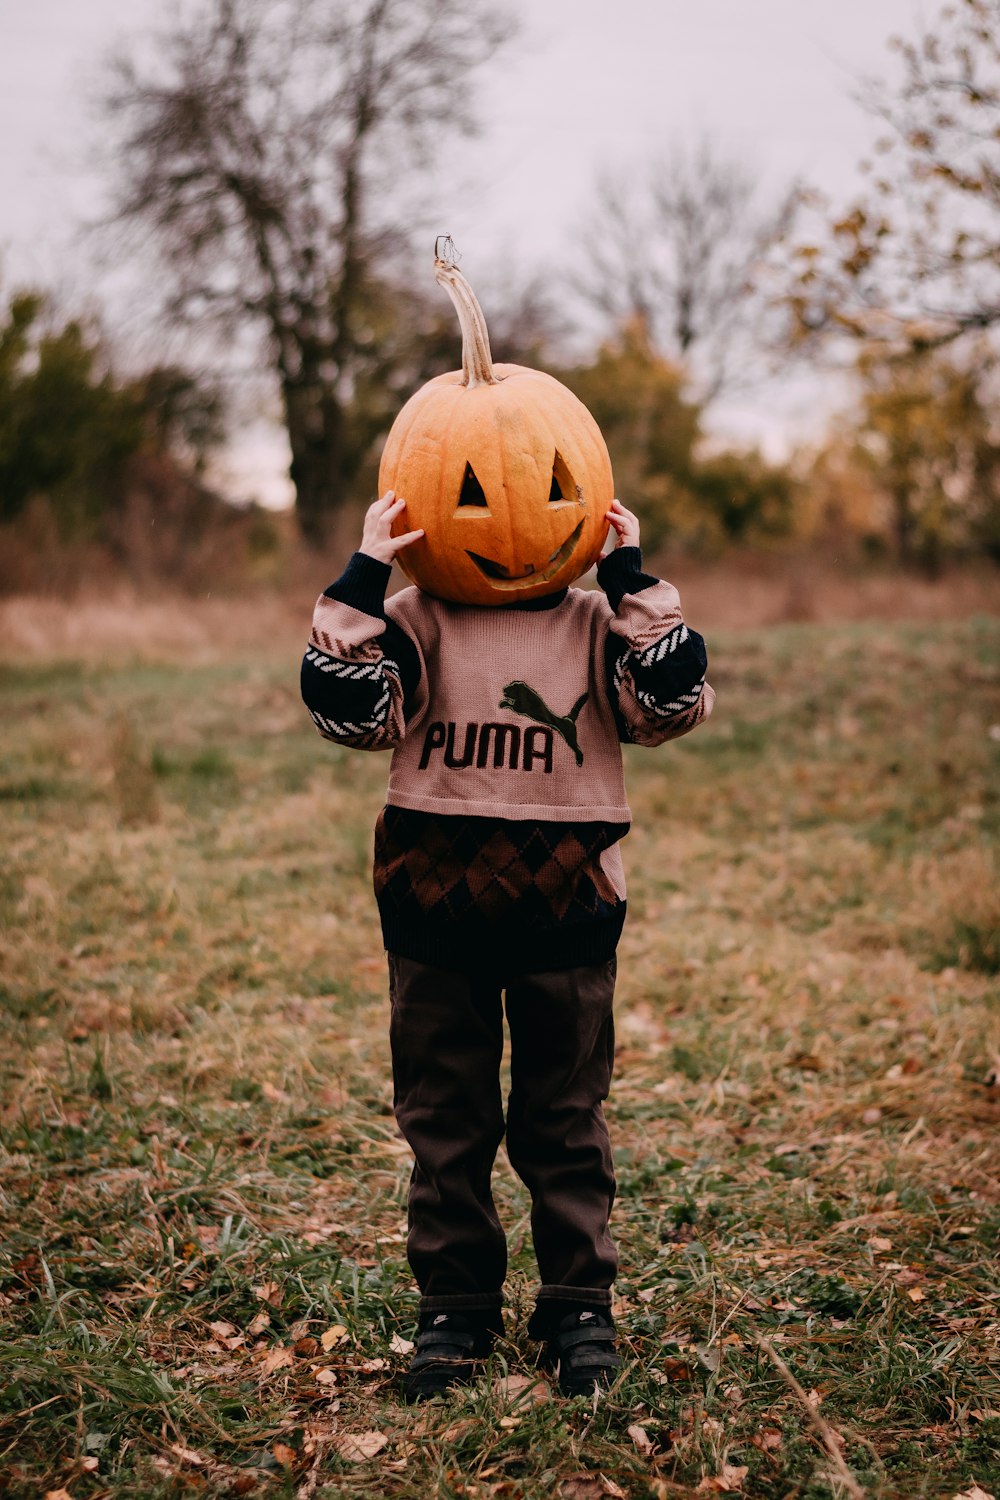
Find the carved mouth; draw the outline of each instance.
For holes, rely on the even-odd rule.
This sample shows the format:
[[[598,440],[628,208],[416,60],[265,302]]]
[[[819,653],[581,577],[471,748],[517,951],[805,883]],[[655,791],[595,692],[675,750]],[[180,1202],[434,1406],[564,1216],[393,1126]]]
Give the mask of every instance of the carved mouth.
[[[566,540],[539,569],[530,563],[524,570],[515,574],[501,564],[470,551],[466,553],[496,588],[501,589],[519,587],[525,580],[547,581],[558,571],[571,555],[580,537],[584,524],[582,520]]]

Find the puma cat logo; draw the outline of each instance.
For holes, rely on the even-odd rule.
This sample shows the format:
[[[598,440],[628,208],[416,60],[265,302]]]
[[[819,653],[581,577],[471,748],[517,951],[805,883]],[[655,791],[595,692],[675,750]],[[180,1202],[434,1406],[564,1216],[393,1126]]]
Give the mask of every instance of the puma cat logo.
[[[562,737],[575,756],[577,765],[582,766],[584,758],[577,739],[577,720],[589,696],[586,692],[579,698],[567,715],[561,716],[554,713],[535,690],[522,681],[515,680],[505,686],[499,707],[514,712],[552,729]]]

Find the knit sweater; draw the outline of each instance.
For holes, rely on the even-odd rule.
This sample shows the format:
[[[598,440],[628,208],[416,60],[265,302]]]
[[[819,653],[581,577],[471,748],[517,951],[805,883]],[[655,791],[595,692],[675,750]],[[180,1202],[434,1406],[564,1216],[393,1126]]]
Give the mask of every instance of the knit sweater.
[[[392,750],[387,802],[376,828],[374,880],[386,946],[392,951],[444,967],[490,966],[520,972],[600,962],[613,954],[625,916],[625,885],[619,843],[629,826],[620,744],[656,745],[690,731],[710,713],[715,695],[705,682],[705,643],[683,621],[675,588],[642,572],[639,548],[617,548],[603,561],[597,575],[604,592],[572,589],[524,604],[487,608],[447,604],[411,587],[384,602],[390,568],[358,553],[318,601],[302,670],[302,693],[322,736],[354,748]]]

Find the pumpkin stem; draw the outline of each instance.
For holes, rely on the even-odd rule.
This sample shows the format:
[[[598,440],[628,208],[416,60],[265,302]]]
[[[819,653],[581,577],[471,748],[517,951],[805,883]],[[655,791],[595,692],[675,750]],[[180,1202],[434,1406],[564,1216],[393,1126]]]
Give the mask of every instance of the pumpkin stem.
[[[453,258],[455,252],[449,238],[444,245],[444,255],[436,253],[434,265],[435,278],[448,294],[457,312],[462,334],[463,383],[467,388],[498,383],[499,379],[493,368],[487,325],[480,305],[469,283],[459,270]]]

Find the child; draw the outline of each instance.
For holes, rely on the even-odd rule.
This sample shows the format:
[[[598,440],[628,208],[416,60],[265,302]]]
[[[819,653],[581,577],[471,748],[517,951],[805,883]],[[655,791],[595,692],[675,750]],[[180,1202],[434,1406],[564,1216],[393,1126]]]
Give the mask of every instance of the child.
[[[638,520],[616,500],[607,516],[618,542],[597,568],[600,590],[571,589],[494,608],[445,603],[411,586],[384,601],[394,555],[424,533],[389,534],[406,503],[389,492],[369,507],[360,549],[317,603],[302,672],[302,694],[321,735],[343,745],[393,751],[386,804],[376,825],[374,881],[389,965],[395,1114],[415,1157],[409,1192],[408,1259],[421,1293],[415,1352],[402,1384],[407,1399],[423,1399],[470,1380],[504,1328],[501,1307],[508,1249],[490,1191],[491,1168],[505,1129],[510,1163],[531,1192],[531,1231],[542,1283],[527,1331],[542,1341],[565,1394],[590,1394],[619,1368],[610,1298],[618,1260],[608,1227],[616,1180],[603,1108],[613,1074],[615,953],[627,908],[619,842],[629,829],[620,743],[655,746],[695,728],[713,709],[703,639],[684,624],[674,587],[642,572]],[[499,1083],[504,993],[511,1040],[511,1087],[505,1123]]]

